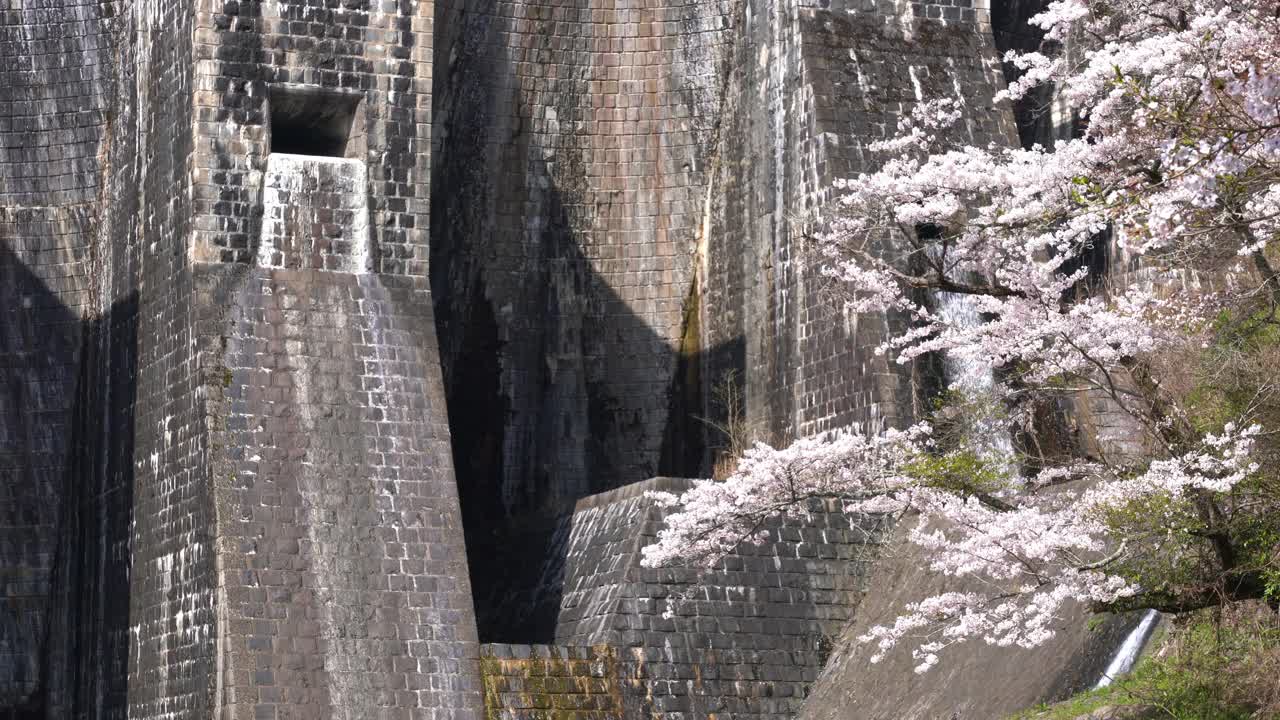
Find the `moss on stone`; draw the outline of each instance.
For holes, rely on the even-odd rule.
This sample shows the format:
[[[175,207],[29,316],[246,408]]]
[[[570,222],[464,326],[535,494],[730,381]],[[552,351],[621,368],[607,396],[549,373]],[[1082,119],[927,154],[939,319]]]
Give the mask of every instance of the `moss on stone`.
[[[589,657],[577,657],[574,648],[562,656],[548,657],[505,658],[481,656],[480,663],[487,720],[498,720],[504,713],[513,714],[520,720],[621,720],[622,697],[614,651],[607,646],[594,646]]]

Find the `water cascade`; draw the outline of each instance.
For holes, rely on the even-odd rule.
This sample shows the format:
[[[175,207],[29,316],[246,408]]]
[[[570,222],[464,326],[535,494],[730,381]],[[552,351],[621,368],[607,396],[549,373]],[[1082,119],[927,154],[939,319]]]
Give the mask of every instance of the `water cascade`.
[[[1110,685],[1115,678],[1132,670],[1142,650],[1151,636],[1159,617],[1159,613],[1155,610],[1147,610],[1138,624],[1127,636],[1112,658],[1102,675],[1095,685],[1094,689],[1106,687]]]
[[[279,153],[268,155],[264,176],[263,199],[264,214],[257,254],[257,266],[276,268],[307,268],[356,273],[368,272],[371,262],[366,164],[360,160]]]
[[[948,389],[961,395],[966,402],[990,403],[991,409],[995,409],[995,384],[991,368],[986,364],[948,352],[944,357],[945,381]],[[981,443],[980,452],[985,456],[999,463],[1009,462],[1014,452],[1012,439],[1004,422],[996,413],[982,412],[977,419],[971,433],[973,440]],[[938,315],[949,325],[959,328],[977,327],[982,321],[973,299],[967,295],[955,293],[940,292],[936,294]]]

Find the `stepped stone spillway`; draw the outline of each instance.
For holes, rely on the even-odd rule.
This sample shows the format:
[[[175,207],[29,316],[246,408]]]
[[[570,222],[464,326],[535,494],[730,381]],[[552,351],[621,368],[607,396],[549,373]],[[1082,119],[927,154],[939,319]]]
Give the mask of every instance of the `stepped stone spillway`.
[[[491,659],[524,652],[518,642],[562,644],[547,656],[615,663],[619,701],[626,717],[790,716],[822,665],[826,641],[856,610],[873,543],[833,536],[855,521],[827,511],[810,525],[783,526],[767,568],[760,550],[744,549],[711,585],[720,596],[666,625],[657,609],[690,578],[637,567],[636,552],[657,527],[633,485],[659,474],[704,475],[716,440],[697,419],[719,417],[714,388],[736,381],[750,421],[775,441],[853,425],[869,430],[909,420],[930,367],[893,368],[870,352],[896,319],[842,316],[806,251],[838,178],[871,168],[866,145],[888,135],[912,102],[938,89],[964,94],[970,107],[962,132],[972,141],[1014,142],[1012,109],[990,101],[1001,79],[989,8],[964,0],[900,3],[871,0],[498,0],[12,0],[0,9],[0,662],[0,718],[464,718],[538,710],[496,702]],[[565,645],[608,645],[595,656]]]

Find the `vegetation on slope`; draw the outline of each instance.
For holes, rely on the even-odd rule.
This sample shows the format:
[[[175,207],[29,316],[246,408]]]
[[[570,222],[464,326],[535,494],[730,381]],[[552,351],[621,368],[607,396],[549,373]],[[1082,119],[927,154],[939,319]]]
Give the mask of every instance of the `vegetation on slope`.
[[[1207,610],[1177,618],[1156,651],[1139,663],[1133,672],[1121,677],[1109,686],[1081,694],[1062,703],[1032,708],[1009,719],[1013,720],[1272,720],[1280,717],[1280,623],[1275,614],[1257,603],[1231,605],[1219,612]]]

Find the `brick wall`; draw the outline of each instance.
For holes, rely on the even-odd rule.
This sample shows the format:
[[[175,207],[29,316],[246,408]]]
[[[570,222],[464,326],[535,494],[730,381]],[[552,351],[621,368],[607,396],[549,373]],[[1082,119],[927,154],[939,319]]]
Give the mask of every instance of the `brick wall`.
[[[718,173],[712,178],[710,230],[705,249],[707,268],[701,296],[705,382],[716,383],[731,369],[741,370],[748,416],[765,435],[779,441],[856,424],[868,429],[907,422],[917,405],[911,378],[923,369],[897,366],[872,351],[900,321],[880,316],[847,316],[822,275],[810,238],[821,226],[822,214],[833,193],[833,181],[873,169],[876,161],[865,149],[869,143],[893,134],[899,117],[915,103],[917,84],[924,94],[963,92],[971,112],[958,131],[975,142],[1013,142],[1013,119],[1007,106],[992,107],[991,99],[1001,79],[984,8],[951,3],[929,3],[908,11],[877,2],[837,3],[826,9],[810,3],[778,2],[736,17],[737,34],[723,113],[726,125],[720,136]],[[914,15],[960,17],[957,21],[924,20]]]
[[[454,447],[480,536],[512,518],[540,518],[556,532],[538,592],[555,607],[557,640],[569,644],[611,642],[626,714],[791,713],[824,658],[826,639],[857,603],[868,538],[832,508],[815,508],[814,522],[778,525],[770,544],[732,556],[670,620],[659,609],[690,576],[638,568],[637,553],[662,519],[631,488],[556,517],[573,500],[699,459],[678,442],[724,369],[743,371],[751,416],[777,437],[900,420],[911,411],[908,377],[868,351],[890,327],[886,318],[843,318],[824,294],[802,243],[836,178],[869,167],[864,143],[885,135],[922,88],[962,86],[975,112],[965,131],[978,140],[1007,136],[1004,109],[987,107],[994,66],[982,8],[956,0],[914,4],[903,19],[885,2],[789,3],[574,1],[503,2],[128,0],[15,0],[0,18],[0,111],[0,362],[9,381],[0,391],[0,560],[0,709],[56,716],[166,718],[343,716],[371,706],[411,717],[476,717],[482,692],[444,408],[445,388],[466,441]],[[312,185],[269,161],[281,112],[333,102],[351,111],[340,159],[306,162]],[[566,706],[602,700],[593,690],[564,693]]]
[[[616,650],[607,646],[576,647],[537,645],[486,644],[481,646],[481,665],[485,697],[485,716],[487,720],[623,720],[625,708]]]
[[[56,569],[27,587],[39,596],[25,599],[8,583],[0,596],[20,599],[32,610],[0,642],[22,659],[17,667],[0,659],[0,710],[50,717],[125,717],[132,685],[137,716],[208,708],[198,697],[208,678],[198,670],[208,648],[209,604],[198,563],[172,563],[182,548],[197,544],[201,513],[198,393],[189,381],[190,339],[182,253],[189,210],[181,191],[189,172],[191,63],[183,29],[191,14],[182,5],[122,1],[105,3],[21,2],[0,13],[0,41],[5,59],[0,94],[0,238],[4,245],[5,300],[6,378],[24,378],[21,366],[36,369],[35,382],[9,383],[0,424],[34,415],[15,436],[25,456],[16,468],[6,466],[5,493],[39,505],[22,513],[15,540],[18,547]],[[24,566],[5,555],[6,572]],[[8,672],[19,667],[18,695]],[[148,572],[129,575],[136,559]],[[141,508],[133,524],[135,496]]]
[[[523,549],[542,545],[549,520],[579,497],[662,473],[697,473],[685,460],[698,452],[680,444],[701,434],[680,365],[699,350],[687,331],[685,305],[693,283],[693,256],[718,111],[729,1],[505,0],[495,3],[449,0],[437,5],[433,184],[449,190],[433,195],[431,276],[457,460],[483,636],[492,640],[547,640],[510,625],[498,606],[526,581],[525,570],[539,562]]]
[[[4,450],[15,449],[0,502],[0,549],[6,565],[0,604],[0,709],[68,717],[203,717],[220,706],[259,717],[377,705],[400,708],[416,717],[473,717],[480,704],[475,642],[440,387],[426,276],[431,3],[348,3],[336,10],[322,4],[121,2],[24,4],[2,14],[6,81],[0,109],[0,227],[4,230],[5,366],[15,372],[4,414]],[[282,215],[265,232],[271,244],[290,250],[261,264],[380,273],[384,277],[281,272],[278,301],[254,295],[275,280],[269,273],[246,277],[260,250],[272,90],[322,87],[346,98],[360,94],[347,164],[360,170],[311,198],[310,215]],[[271,436],[236,434],[276,409],[315,411],[312,427],[277,427],[287,451],[273,462],[304,460],[311,486],[286,472],[271,480],[310,488],[273,499],[299,513],[290,518],[270,504],[272,487],[257,488],[222,471],[262,459],[253,449],[275,446]],[[228,367],[256,368],[256,346],[228,348],[229,338],[268,341],[290,360],[259,390],[287,392],[238,406],[228,394],[252,395]],[[351,496],[339,534],[328,514],[338,468]],[[259,556],[251,521],[266,514],[274,531]],[[303,576],[328,596],[281,598]],[[355,397],[334,395],[333,378],[361,377]],[[351,217],[331,216],[330,199],[353,198]],[[298,208],[300,188],[277,186],[293,195],[274,204]],[[265,628],[245,619],[288,609]],[[22,422],[9,408],[32,408],[33,422]],[[297,678],[322,688],[295,695]],[[370,426],[329,425],[334,415]],[[239,671],[263,658],[263,675]],[[316,396],[297,392],[314,375]],[[336,615],[316,619],[317,601]],[[333,697],[331,691],[353,689],[359,697]],[[333,235],[333,227],[368,241]],[[360,622],[362,637],[344,636]]]
[[[195,336],[207,439],[213,553],[217,556],[218,670],[213,679],[213,705],[234,718],[357,717],[373,712],[416,718],[472,718],[481,712],[477,649],[426,277],[432,14],[430,2],[201,2],[196,5],[194,44],[193,236],[185,254],[194,266]],[[306,122],[336,106],[347,108],[336,158],[281,156],[280,149],[297,121]]]
[[[486,527],[468,538],[492,566],[521,568],[529,564],[503,548],[541,542],[526,538],[573,499],[660,473],[699,474],[708,471],[703,427],[693,417],[720,417],[713,389],[736,371],[753,425],[774,441],[855,425],[869,429],[908,421],[919,403],[913,377],[937,372],[933,366],[899,367],[872,351],[900,322],[897,318],[845,316],[806,244],[832,194],[833,181],[873,167],[865,145],[892,133],[917,92],[961,89],[973,112],[962,131],[977,142],[1012,140],[1012,117],[990,101],[1000,79],[984,3],[954,0],[903,5],[874,1],[634,5],[629,2],[515,2],[487,5],[451,0],[437,4],[434,183],[446,188],[433,202],[432,279],[465,513]],[[480,582],[482,611],[511,592],[497,580]],[[511,533],[490,534],[494,516],[505,518]]]
[[[480,707],[476,634],[434,346],[429,296],[410,278],[311,270],[249,269],[231,264],[206,267],[198,294],[205,389],[208,399],[218,563],[220,690],[218,704],[230,718],[358,717],[373,711],[425,718],[475,718]]]
[[[337,4],[316,0],[302,2],[197,0],[194,34],[195,84],[193,95],[197,143],[194,162],[195,237],[189,251],[194,259],[253,264],[261,231],[264,174],[271,145],[272,116],[290,104],[281,91],[293,90],[309,102],[302,115],[343,102],[354,105],[344,157],[365,161],[373,269],[382,273],[426,278],[430,152],[433,9],[432,2],[354,0]]]
[[[214,510],[209,486],[208,443],[195,321],[194,270],[188,259],[193,233],[190,176],[196,146],[191,101],[195,78],[192,46],[194,7],[190,2],[135,1],[120,9],[123,61],[119,69],[121,136],[137,136],[137,145],[121,147],[113,168],[112,199],[123,204],[110,220],[112,246],[130,248],[124,259],[134,265],[138,294],[138,344],[129,622],[128,716],[136,718],[195,718],[209,715],[212,707],[216,660],[215,558],[212,529]]]
[[[63,655],[56,647],[65,630],[51,602],[58,586],[59,544],[69,523],[72,507],[94,495],[91,477],[82,484],[71,473],[84,464],[77,418],[86,399],[76,389],[83,383],[83,318],[93,312],[87,269],[96,216],[94,206],[101,177],[100,155],[105,117],[104,78],[111,73],[105,25],[99,19],[98,3],[75,0],[13,0],[0,9],[0,201],[0,635],[0,715],[8,708],[29,708],[37,713],[49,697],[47,687],[58,682],[50,673],[61,674]]]
[[[830,503],[815,504],[807,514],[779,520],[768,527],[769,538],[758,546],[746,542],[709,571],[699,574],[688,568],[641,568],[640,549],[654,541],[666,513],[643,495],[648,490],[680,491],[690,486],[690,479],[658,478],[583,499],[559,527],[558,551],[541,569],[547,599],[556,603],[555,642],[571,648],[607,644],[616,652],[627,717],[685,718],[729,714],[735,717],[787,717],[796,712],[824,662],[832,642],[857,607],[884,528],[879,518],[852,518]]]
[[[704,186],[719,105],[722,47],[728,40],[727,1],[504,0],[495,4],[452,0],[437,5],[436,149],[435,184],[450,190],[434,197],[432,282],[440,325],[445,378],[452,405],[461,408],[484,402],[500,408],[501,422],[459,437],[458,456],[492,456],[464,476],[500,515],[561,508],[578,497],[651,476],[660,470],[683,328],[683,306],[692,282],[692,249],[701,219]],[[491,323],[493,339],[478,348],[467,331]],[[472,371],[488,352],[500,360],[481,378]],[[468,424],[460,409],[454,425]]]

